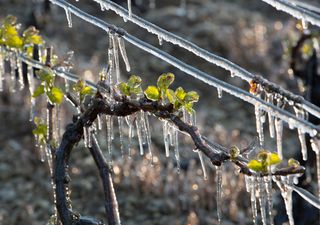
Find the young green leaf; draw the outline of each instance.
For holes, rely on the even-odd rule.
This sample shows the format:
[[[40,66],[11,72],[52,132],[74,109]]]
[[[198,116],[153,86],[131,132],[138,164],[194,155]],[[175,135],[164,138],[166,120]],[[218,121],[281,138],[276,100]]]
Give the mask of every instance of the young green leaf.
[[[175,92],[175,95],[177,99],[180,103],[183,103],[184,101],[184,99],[186,95],[186,93],[182,87],[178,87]]]
[[[141,79],[139,76],[134,75],[130,76],[130,77],[127,83],[127,84],[130,88],[131,89],[135,89],[140,87],[141,85],[142,80]]]
[[[61,89],[57,87],[52,87],[52,88],[48,93],[47,91],[47,95],[49,99],[52,103],[61,104],[63,99],[64,95]]]
[[[129,87],[126,83],[122,82],[118,84],[118,88],[122,94],[126,95],[127,96],[131,95],[130,94],[130,90]]]
[[[149,100],[156,101],[160,100],[160,93],[158,88],[154,86],[148,86],[146,90],[145,89],[144,93]]]
[[[262,163],[257,160],[253,159],[254,160],[250,160],[248,164],[247,163],[248,168],[253,170],[257,172],[259,172],[264,171],[264,167]]]
[[[175,104],[174,103],[176,100],[175,92],[173,90],[169,89],[167,89],[165,93],[166,93],[166,96],[171,104]]]
[[[174,74],[170,73],[166,73],[159,76],[157,83],[157,85],[160,90],[164,90],[164,91],[168,89],[169,86],[173,83],[174,79]]]
[[[35,90],[32,96],[34,98],[36,98],[45,93],[45,87],[43,85],[39,85]]]
[[[198,102],[199,98],[199,97],[198,93],[194,91],[192,91],[188,92],[185,96],[184,101],[187,103],[193,103]]]
[[[280,156],[279,158],[278,154],[272,152],[268,154],[267,163],[269,166],[272,165],[274,165],[280,163],[281,161]]]
[[[300,165],[299,161],[296,160],[292,158],[291,157],[288,161],[288,166],[290,167],[292,167],[296,168],[300,166]]]

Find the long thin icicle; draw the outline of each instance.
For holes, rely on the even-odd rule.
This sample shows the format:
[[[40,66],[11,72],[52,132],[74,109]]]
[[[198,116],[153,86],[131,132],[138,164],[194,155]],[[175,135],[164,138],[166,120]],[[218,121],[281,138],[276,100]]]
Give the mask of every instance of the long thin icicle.
[[[292,208],[292,187],[290,186],[292,183],[292,176],[291,178],[289,174],[287,177],[281,177],[281,181],[277,180],[276,179],[276,183],[280,189],[282,197],[283,197],[285,204],[286,211],[288,216],[289,222],[290,225],[294,225],[294,222]]]
[[[68,24],[69,28],[73,27],[72,26],[72,20],[71,13],[68,7],[65,7],[64,9],[65,11]]]
[[[168,125],[168,121],[165,120],[163,123],[163,135],[165,147],[165,153],[166,157],[169,157],[169,143],[170,145],[169,139],[169,135],[168,131],[169,127]]]
[[[129,13],[128,14],[131,19],[132,16],[132,7],[131,0],[127,0],[128,10]]]
[[[272,138],[276,137],[275,136],[275,129],[274,116],[269,112],[268,113],[269,130],[270,136]],[[273,98],[273,94],[271,93],[266,93],[266,98],[267,102],[270,102],[268,103],[273,104],[274,100]]]
[[[318,196],[320,199],[320,140],[315,138],[311,139],[311,146],[313,151],[315,152],[316,156],[317,173],[318,189]]]
[[[123,129],[123,124],[124,122],[123,119],[124,121],[123,117],[118,117],[119,134],[120,136],[120,142],[121,156],[124,157],[124,144]]]
[[[107,132],[107,141],[108,155],[108,159],[109,163],[112,163],[112,135],[113,125],[112,120],[113,120],[112,116],[106,115]]]
[[[216,196],[217,208],[218,224],[221,224],[222,218],[222,208],[221,210],[222,202],[222,171],[221,166],[216,166]]]
[[[130,65],[126,51],[125,45],[124,41],[122,37],[117,36],[117,38],[119,46],[120,52],[122,56],[122,58],[125,64],[127,72],[130,72],[131,68]]]
[[[143,155],[144,153],[143,141],[143,137],[141,133],[142,131],[140,118],[138,118],[141,116],[138,116],[138,117],[135,121],[137,130],[138,141],[139,143],[140,155]]]
[[[273,207],[272,190],[272,181],[271,170],[269,173],[269,176],[266,176],[262,179],[264,179],[264,183],[267,196],[268,208],[269,220],[269,224],[272,225],[274,224],[273,219]]]
[[[261,118],[262,117],[261,113],[262,113],[258,106],[255,106],[255,112],[256,122],[256,126],[257,132],[259,136],[260,146],[263,146],[264,145],[264,141],[263,124]]]
[[[1,46],[0,49],[0,92],[4,91],[3,90],[3,85],[4,69],[4,59],[2,55],[4,52],[3,53]]]
[[[252,211],[253,219],[253,223],[256,224],[257,222],[257,213],[258,215],[257,211],[256,196],[256,179],[253,175],[251,178],[251,181],[250,190],[251,196],[250,196]]]
[[[302,157],[306,162],[307,158],[307,148],[306,143],[305,134],[302,130],[298,128],[298,135],[301,146]],[[300,118],[305,119],[306,115],[305,117],[305,112],[302,108],[294,107],[295,112],[297,117]]]
[[[120,81],[120,73],[119,56],[118,47],[117,43],[116,36],[117,35],[113,34],[110,33],[112,39],[113,53],[113,57],[114,57],[113,59],[115,67],[116,81],[115,83],[118,84]]]
[[[179,147],[179,142],[178,135],[179,133],[177,129],[174,129],[174,148],[175,156],[177,164],[177,172],[180,173],[180,162]]]
[[[258,182],[258,196],[260,208],[261,216],[262,221],[263,225],[267,225],[266,209],[267,207],[265,199],[265,186],[263,180],[263,178],[259,177],[257,178]]]
[[[201,166],[203,173],[204,180],[207,180],[208,179],[205,165],[205,161],[204,161],[202,152],[200,150],[196,151],[198,152],[198,155],[200,160]]]

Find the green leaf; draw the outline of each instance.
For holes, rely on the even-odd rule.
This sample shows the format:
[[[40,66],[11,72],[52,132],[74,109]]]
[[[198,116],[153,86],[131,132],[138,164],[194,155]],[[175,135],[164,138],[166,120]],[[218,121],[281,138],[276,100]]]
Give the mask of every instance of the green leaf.
[[[296,168],[300,166],[300,165],[299,161],[296,160],[292,158],[291,157],[288,161],[288,166],[290,167],[292,167]]]
[[[175,104],[174,103],[176,99],[175,92],[173,90],[169,89],[167,89],[165,93],[166,93],[166,96],[171,104]]]
[[[53,85],[54,81],[54,74],[50,71],[44,70],[40,70],[37,74],[39,77],[39,79],[47,84],[47,86],[49,86]]]
[[[158,101],[160,98],[160,93],[158,88],[154,86],[148,86],[146,90],[145,89],[144,93],[148,99],[154,101]]]
[[[80,92],[81,95],[94,95],[94,91],[90,86],[87,86],[83,87],[83,88]]]
[[[32,26],[28,28],[23,32],[24,45],[31,44],[35,44],[40,45],[44,43],[44,42],[41,36],[37,34],[40,32],[34,27]]]
[[[76,92],[80,93],[83,88],[84,88],[85,84],[83,80],[78,80],[72,87],[72,89]]]
[[[127,96],[131,95],[130,94],[129,86],[125,83],[124,82],[120,82],[122,83],[118,84],[118,87],[121,93]]]
[[[160,90],[164,90],[164,91],[168,89],[169,86],[173,83],[174,79],[174,74],[170,73],[166,73],[164,74],[163,74],[158,78],[157,85]]]
[[[182,87],[178,87],[175,92],[175,95],[177,99],[180,103],[184,103],[183,102],[186,95],[186,93]]]
[[[188,92],[185,96],[184,101],[187,103],[191,103],[198,102],[199,98],[199,97],[198,93],[194,91],[192,91]]]
[[[17,20],[17,18],[16,17],[12,15],[8,15],[8,17],[7,15],[3,22],[5,26],[6,25],[15,25]]]
[[[32,96],[34,98],[36,98],[45,93],[45,87],[43,85],[39,85],[35,90]]]
[[[264,167],[262,163],[257,160],[253,159],[254,160],[249,161],[248,165],[247,163],[248,168],[257,172],[264,171]]]
[[[239,148],[236,146],[232,146],[230,149],[230,153],[231,159],[235,159],[239,156],[240,152]]]
[[[281,162],[281,160],[279,156],[278,155],[278,154],[272,152],[268,154],[267,163],[268,166],[277,164]]]
[[[52,103],[61,104],[63,99],[64,95],[63,91],[59,88],[57,87],[53,87],[48,93],[47,91],[47,95],[49,99]]]
[[[188,113],[191,114],[195,113],[194,109],[191,107],[193,107],[193,103],[187,103],[189,104],[185,104],[184,106]]]
[[[141,78],[139,76],[134,75],[130,76],[130,77],[127,83],[127,84],[130,89],[135,89],[140,87],[142,82]]]

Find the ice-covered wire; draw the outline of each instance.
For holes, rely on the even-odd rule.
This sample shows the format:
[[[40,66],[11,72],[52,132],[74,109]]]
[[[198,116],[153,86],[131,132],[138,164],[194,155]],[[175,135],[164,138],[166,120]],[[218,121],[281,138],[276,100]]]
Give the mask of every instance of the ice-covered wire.
[[[48,68],[46,65],[39,62],[30,58],[23,54],[19,53],[17,55],[18,59],[19,58],[24,62],[29,65],[35,68],[39,69],[48,70]],[[52,68],[53,73],[60,77],[66,79],[70,81],[75,82],[79,81],[80,77],[76,75],[66,71],[58,69]],[[86,80],[85,79],[86,84],[95,90],[96,90],[96,85],[92,81]],[[4,50],[6,50],[5,48]]]
[[[298,118],[294,115],[267,102],[237,87],[213,77],[208,74],[193,67],[181,61],[167,53],[129,34],[125,31],[105,22],[104,21],[84,12],[80,9],[68,3],[63,0],[49,0],[53,3],[65,9],[69,10],[69,12],[86,21],[108,32],[111,30],[121,35],[125,40],[139,48],[165,61],[179,69],[184,72],[210,85],[220,89],[238,98],[257,106],[262,110],[268,111],[270,113],[274,116],[288,123],[290,122],[291,125],[304,131],[312,136],[316,135],[320,130],[320,128],[313,124],[303,119]]]
[[[256,76],[245,69],[234,63],[226,59],[201,48],[195,44],[179,36],[167,31],[160,27],[135,15],[128,16],[129,14],[128,10],[110,0],[93,0],[101,5],[105,9],[110,9],[118,15],[127,21],[130,21],[142,28],[147,30],[149,33],[157,35],[162,40],[174,44],[191,52],[197,56],[211,63],[228,71],[234,75],[248,82],[250,82],[253,78],[257,82],[262,83],[266,87],[270,89],[271,86],[274,91],[279,93],[290,100],[300,103],[306,111],[310,113],[319,118],[320,118],[320,108],[311,103],[307,101],[302,97],[294,94],[260,76]]]
[[[300,19],[303,21],[309,22],[314,25],[320,27],[320,15],[309,10],[305,8],[299,6],[292,2],[285,0],[261,0],[264,2],[272,6],[278,10],[285,12],[298,19]]]

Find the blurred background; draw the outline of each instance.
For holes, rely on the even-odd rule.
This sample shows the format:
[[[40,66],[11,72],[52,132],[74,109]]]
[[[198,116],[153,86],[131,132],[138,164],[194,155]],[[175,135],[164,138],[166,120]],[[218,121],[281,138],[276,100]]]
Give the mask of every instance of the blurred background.
[[[163,28],[187,39],[205,49],[228,59],[255,74],[261,75],[295,93],[300,94],[298,79],[288,75],[290,57],[290,48],[301,36],[298,21],[260,1],[254,0],[187,0],[186,7],[181,7],[181,0],[155,0],[155,7],[147,0],[136,0],[133,9],[134,13]],[[138,153],[137,140],[132,160],[121,156],[119,139],[113,142],[114,168],[114,181],[119,204],[122,223],[128,225],[164,225],[193,225],[218,224],[217,217],[215,170],[207,160],[208,180],[204,180],[198,155],[192,151],[193,145],[187,137],[179,136],[182,170],[178,175],[173,151],[169,158],[165,157],[161,122],[151,118],[152,143],[155,165],[151,167],[147,157],[141,157]],[[49,173],[46,163],[41,163],[32,133],[34,125],[29,121],[30,99],[28,90],[13,94],[7,91],[0,93],[0,225],[34,225],[47,224],[54,211]],[[225,93],[219,99],[217,90],[187,75],[166,63],[127,43],[126,47],[132,70],[128,74],[121,61],[121,75],[124,80],[132,74],[141,76],[146,85],[155,83],[159,75],[165,72],[173,72],[176,76],[174,87],[182,86],[187,90],[196,90],[200,95],[200,101],[195,106],[197,113],[197,123],[202,133],[216,142],[227,147],[234,145],[245,148],[256,135],[254,107]],[[69,29],[64,10],[42,1],[0,0],[0,20],[9,14],[16,16],[24,29],[30,25],[36,26],[44,37],[48,46],[52,46],[56,55],[63,56],[70,51],[74,51],[73,72],[83,78],[95,81],[99,79],[98,73],[107,65],[108,35],[104,32],[72,15],[73,26]],[[89,153],[81,142],[73,152],[70,165],[73,209],[83,214],[105,219],[103,196],[97,170]],[[160,46],[158,38],[119,17],[111,11],[101,11],[99,5],[89,0],[70,1],[85,11],[102,19],[125,29],[130,33],[160,48],[182,60],[216,77],[245,89],[249,88],[248,84],[237,78],[231,78],[227,72],[198,58],[184,50],[165,42]],[[223,193],[222,204],[223,224],[252,224],[252,217],[249,194],[245,190],[244,178],[232,164],[224,164],[223,168],[222,189]],[[319,224],[319,211],[306,203],[298,197],[294,201],[293,207],[296,224]],[[301,158],[297,132],[289,129],[285,125],[284,134],[284,158],[294,157]],[[274,198],[275,224],[286,224],[287,218],[277,186]],[[72,121],[72,115],[76,112],[65,102],[60,115],[63,126]],[[307,170],[310,176],[304,179],[304,184],[315,194],[316,181],[311,179],[315,169],[313,163]],[[266,149],[276,152],[275,143],[266,132]],[[106,134],[100,131],[99,138],[101,147],[106,151]],[[41,107],[44,103],[38,102],[37,116],[44,116]],[[320,7],[319,0],[302,1]],[[126,1],[115,1],[126,7]]]

